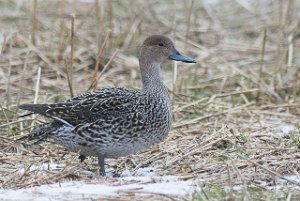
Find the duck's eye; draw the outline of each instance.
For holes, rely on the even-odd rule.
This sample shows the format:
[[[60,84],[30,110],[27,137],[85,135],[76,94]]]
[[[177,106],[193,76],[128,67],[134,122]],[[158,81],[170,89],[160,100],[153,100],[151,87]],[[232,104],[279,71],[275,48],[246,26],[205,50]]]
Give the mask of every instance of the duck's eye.
[[[162,47],[165,45],[162,43],[157,44]]]

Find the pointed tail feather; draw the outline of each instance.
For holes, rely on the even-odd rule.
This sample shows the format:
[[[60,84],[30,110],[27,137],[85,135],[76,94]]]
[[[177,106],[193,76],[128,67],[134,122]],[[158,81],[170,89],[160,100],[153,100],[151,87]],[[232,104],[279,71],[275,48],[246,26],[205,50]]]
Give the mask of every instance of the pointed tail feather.
[[[42,125],[36,128],[29,134],[25,136],[18,139],[16,140],[19,141],[24,141],[26,140],[28,144],[32,145],[33,144],[38,144],[46,140],[48,136],[49,132],[49,125],[45,124],[47,125]]]
[[[25,110],[31,111],[31,112],[39,114],[53,119],[69,126],[73,127],[73,125],[71,124],[66,120],[58,116],[55,116],[50,113],[48,113],[49,109],[51,109],[51,105],[43,104],[23,104],[18,106],[20,107],[18,108]],[[31,114],[26,114],[22,116],[26,116]]]
[[[46,115],[47,110],[51,109],[50,108],[48,105],[44,104],[21,104],[23,105],[19,105],[20,110],[21,109],[26,110],[39,114],[47,116]]]

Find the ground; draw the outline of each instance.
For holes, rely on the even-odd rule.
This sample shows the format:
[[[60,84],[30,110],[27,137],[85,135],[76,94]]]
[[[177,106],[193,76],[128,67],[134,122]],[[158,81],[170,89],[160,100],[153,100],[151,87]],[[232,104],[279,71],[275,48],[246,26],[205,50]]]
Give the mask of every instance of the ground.
[[[0,199],[5,200],[210,200],[300,200],[300,154],[299,150],[300,140],[300,83],[300,32],[299,17],[300,3],[296,1],[259,1],[253,0],[191,1],[81,1],[1,1],[0,60]],[[166,140],[151,149],[127,157],[106,160],[108,176],[104,178],[98,175],[97,159],[91,157],[81,163],[76,153],[71,153],[50,141],[32,146],[17,140],[27,135],[32,128],[50,120],[37,115],[24,116],[27,112],[16,109],[20,103],[51,103],[64,101],[74,95],[105,86],[114,86],[140,89],[141,83],[137,58],[139,46],[146,37],[153,34],[168,35],[175,43],[179,51],[196,59],[198,64],[190,64],[167,62],[162,67],[162,77],[169,90],[172,101],[174,122],[172,130]]]

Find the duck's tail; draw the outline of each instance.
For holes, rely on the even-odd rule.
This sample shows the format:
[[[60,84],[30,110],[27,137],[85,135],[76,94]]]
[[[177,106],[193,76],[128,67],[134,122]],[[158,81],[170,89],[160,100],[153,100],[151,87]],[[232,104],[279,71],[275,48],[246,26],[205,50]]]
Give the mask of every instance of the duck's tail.
[[[25,136],[18,139],[16,140],[19,141],[26,141],[26,143],[31,145],[34,144],[38,144],[44,141],[48,138],[49,133],[51,129],[49,124],[44,124],[40,126],[34,129],[33,129],[31,133]]]

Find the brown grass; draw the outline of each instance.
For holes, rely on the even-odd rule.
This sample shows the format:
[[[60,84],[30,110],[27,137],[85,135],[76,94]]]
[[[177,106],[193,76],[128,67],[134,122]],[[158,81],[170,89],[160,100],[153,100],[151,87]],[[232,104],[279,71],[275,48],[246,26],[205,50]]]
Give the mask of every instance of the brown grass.
[[[80,164],[76,154],[69,153],[53,144],[47,143],[32,147],[27,147],[14,141],[27,134],[31,128],[47,120],[39,116],[17,118],[25,112],[17,110],[17,105],[24,103],[50,103],[62,101],[87,90],[105,86],[120,86],[138,89],[141,85],[137,57],[139,45],[148,35],[161,34],[169,36],[174,39],[178,50],[197,59],[197,64],[188,64],[178,63],[177,75],[173,75],[172,62],[166,63],[163,68],[163,77],[173,98],[174,114],[174,128],[167,139],[156,148],[131,156],[114,160],[107,160],[108,167],[113,168],[113,173],[117,175],[126,168],[133,172],[139,167],[150,166],[155,168],[158,175],[177,175],[183,178],[202,178],[206,180],[199,186],[204,186],[208,183],[216,183],[222,186],[247,185],[253,184],[265,189],[264,181],[270,186],[275,185],[277,177],[286,180],[289,186],[299,186],[300,184],[289,180],[285,175],[299,175],[300,167],[300,136],[298,128],[287,134],[280,133],[277,127],[287,124],[299,128],[300,102],[299,70],[300,66],[300,33],[299,17],[300,3],[296,1],[257,1],[256,5],[238,0],[234,1],[226,0],[216,5],[205,4],[200,1],[119,1],[97,1],[89,3],[62,1],[33,1],[24,1],[18,6],[15,1],[0,1],[0,8],[4,10],[0,17],[1,32],[0,79],[0,162],[0,188],[21,188],[68,180],[91,180],[97,173],[84,173],[79,170],[97,169],[96,159],[90,158],[86,163]],[[64,164],[56,170],[29,170],[32,165],[52,163]],[[177,77],[176,82],[173,87],[173,80]],[[74,24],[72,33],[72,18]]]

